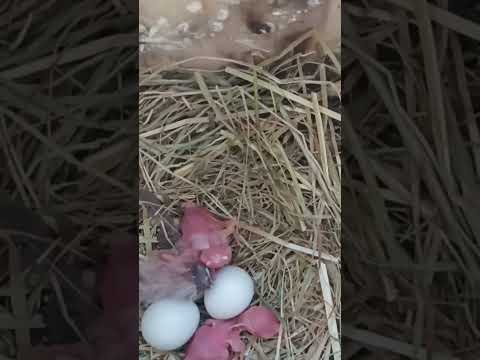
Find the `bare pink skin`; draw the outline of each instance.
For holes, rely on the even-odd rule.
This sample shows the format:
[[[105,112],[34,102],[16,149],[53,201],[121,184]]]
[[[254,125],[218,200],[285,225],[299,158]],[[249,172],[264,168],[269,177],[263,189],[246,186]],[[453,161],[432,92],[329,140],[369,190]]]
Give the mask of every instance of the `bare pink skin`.
[[[237,321],[237,325],[246,331],[256,336],[267,339],[273,337],[277,335],[279,330],[280,324],[277,318],[273,312],[266,307],[258,306],[253,306],[238,316]]]
[[[220,220],[205,208],[195,206],[192,202],[187,202],[184,206],[184,214],[180,223],[182,235],[177,244],[178,250],[163,250],[155,251],[146,258],[141,260],[139,266],[140,270],[139,297],[141,303],[148,304],[166,297],[186,298],[196,300],[200,295],[192,278],[192,266],[196,263],[201,263],[213,271],[217,270],[230,263],[232,258],[232,251],[228,241],[235,228],[235,222],[231,220]]]
[[[226,265],[230,263],[232,258],[232,254],[231,247],[227,244],[225,245],[216,246],[202,251],[200,257],[200,261],[207,267],[214,270],[219,269]]]
[[[237,317],[230,320],[207,320],[195,333],[187,348],[185,360],[231,360],[236,356],[242,357],[245,350],[245,345],[241,340],[240,334],[244,331],[248,332],[255,336],[267,339],[277,335],[281,325],[272,311],[265,307],[259,306],[252,306]]]
[[[98,291],[104,308],[104,313],[94,323],[88,331],[88,335],[94,347],[86,347],[82,344],[76,344],[57,346],[34,347],[35,359],[55,359],[58,355],[78,360],[90,360],[97,359],[108,360],[137,358],[137,332],[131,325],[137,322],[138,312],[137,285],[139,292],[139,300],[144,303],[150,303],[165,297],[178,297],[195,299],[198,295],[197,290],[192,278],[192,265],[199,262],[210,268],[213,272],[231,262],[232,257],[229,238],[235,229],[235,222],[231,220],[220,220],[206,209],[187,202],[181,225],[182,237],[178,242],[179,252],[172,250],[163,250],[155,251],[145,259],[138,262],[138,243],[128,238],[116,237],[111,240],[111,252],[106,265],[101,273]],[[227,359],[229,359],[229,351],[225,344],[236,351],[243,347],[239,335],[241,330],[224,323],[211,322],[214,329],[204,328],[200,337],[212,341],[211,346],[217,346],[215,351],[220,352],[223,345]]]
[[[231,320],[227,321],[222,320],[207,320],[195,333],[194,337],[189,344],[186,353],[185,360],[227,360],[231,359],[231,353],[230,349],[234,349],[240,352],[244,351],[245,345],[240,341],[240,330],[234,328],[235,322]]]
[[[218,269],[230,263],[232,258],[231,249],[229,245],[229,239],[235,230],[236,223],[232,220],[221,220],[211,213],[208,209],[196,206],[191,202],[187,202],[184,206],[184,214],[181,223],[181,228],[182,236],[179,244],[181,251],[191,249],[199,252],[200,262],[211,269]]]

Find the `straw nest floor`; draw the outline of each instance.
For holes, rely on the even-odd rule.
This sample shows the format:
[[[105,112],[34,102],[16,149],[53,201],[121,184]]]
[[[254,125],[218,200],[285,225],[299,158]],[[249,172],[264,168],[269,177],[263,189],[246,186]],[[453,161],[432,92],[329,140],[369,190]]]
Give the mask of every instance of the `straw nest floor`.
[[[255,67],[244,64],[228,64],[224,71],[212,72],[189,71],[172,68],[141,73],[140,114],[140,146],[139,167],[142,189],[154,193],[161,204],[155,213],[146,211],[149,200],[141,201],[141,252],[148,252],[155,244],[155,230],[160,225],[151,218],[162,214],[168,216],[181,216],[181,203],[186,200],[195,200],[220,216],[238,219],[240,226],[234,240],[234,263],[252,274],[256,282],[255,303],[272,307],[281,319],[282,325],[280,336],[272,341],[260,341],[247,337],[247,359],[328,359],[333,354],[337,360],[340,355],[337,324],[340,316],[340,198],[341,194],[340,169],[340,72],[339,55],[325,48],[318,42],[317,50],[305,56],[294,53],[294,44],[280,56]],[[140,343],[141,359],[182,359],[182,352],[167,354],[157,353],[144,343]]]

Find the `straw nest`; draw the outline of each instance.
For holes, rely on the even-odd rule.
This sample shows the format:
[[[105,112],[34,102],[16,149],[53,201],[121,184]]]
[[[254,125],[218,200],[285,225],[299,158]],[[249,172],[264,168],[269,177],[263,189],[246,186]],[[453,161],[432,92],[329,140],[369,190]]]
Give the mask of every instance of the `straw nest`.
[[[256,67],[238,63],[219,72],[180,71],[172,68],[141,74],[140,113],[140,146],[139,167],[142,189],[155,193],[161,204],[155,214],[181,216],[180,204],[186,200],[195,200],[220,216],[238,219],[240,226],[234,240],[234,263],[249,271],[256,281],[255,303],[272,307],[281,319],[282,328],[278,339],[266,341],[245,337],[248,347],[246,359],[328,359],[332,353],[339,359],[338,332],[336,322],[340,315],[340,151],[339,147],[340,127],[340,74],[339,55],[316,43],[317,51],[304,56],[293,52],[296,42],[280,56]],[[154,246],[155,228],[160,224],[152,220],[152,212],[147,211],[147,200],[141,203],[141,252],[149,251]],[[141,359],[182,359],[181,352],[166,354],[157,353],[144,343],[140,343]],[[309,34],[298,42],[315,37]]]

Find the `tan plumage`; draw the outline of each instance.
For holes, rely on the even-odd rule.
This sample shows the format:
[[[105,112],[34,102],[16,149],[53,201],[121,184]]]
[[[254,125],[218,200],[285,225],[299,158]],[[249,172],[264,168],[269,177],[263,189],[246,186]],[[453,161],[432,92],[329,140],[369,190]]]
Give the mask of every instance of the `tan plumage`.
[[[190,61],[184,66],[215,69],[226,63],[222,61],[202,60],[198,57],[228,58],[240,61],[253,62],[272,56],[282,50],[288,42],[308,30],[315,29],[325,42],[330,45],[339,43],[340,33],[340,0],[326,0],[322,1],[302,0],[283,1],[279,0],[237,0],[238,4],[233,0],[140,0],[140,21],[146,26],[143,38],[146,42],[141,55],[141,67],[153,66],[197,57],[197,61]],[[158,39],[156,43],[152,44],[153,39]]]

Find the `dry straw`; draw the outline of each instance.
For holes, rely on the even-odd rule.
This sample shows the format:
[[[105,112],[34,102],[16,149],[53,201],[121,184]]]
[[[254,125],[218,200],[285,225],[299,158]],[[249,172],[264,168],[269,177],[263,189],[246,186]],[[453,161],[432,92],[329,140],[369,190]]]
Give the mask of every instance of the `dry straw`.
[[[20,2],[2,1],[0,7],[0,104],[0,278],[0,359],[29,358],[30,347],[46,340],[51,343],[66,343],[88,338],[88,332],[85,327],[98,313],[98,307],[90,297],[91,289],[84,289],[80,269],[96,266],[98,251],[94,248],[103,242],[105,235],[118,230],[131,230],[136,208],[131,207],[132,195],[136,196],[136,190],[129,186],[135,177],[131,170],[137,161],[128,138],[137,128],[128,129],[129,119],[137,114],[136,94],[138,90],[135,62],[138,57],[137,17],[133,11],[129,13],[121,1],[33,1]]]
[[[139,168],[142,188],[155,193],[161,204],[155,213],[147,211],[147,201],[141,203],[142,253],[153,248],[156,228],[163,228],[157,216],[178,216],[181,202],[191,199],[202,204],[218,215],[237,219],[240,224],[234,243],[234,262],[251,273],[256,281],[256,302],[272,307],[281,319],[282,326],[279,338],[263,342],[247,337],[247,359],[285,359],[306,360],[340,358],[337,322],[340,316],[340,198],[341,194],[339,81],[340,77],[339,57],[331,51],[315,51],[307,55],[296,54],[291,47],[279,57],[266,62],[260,67],[235,64],[220,72],[181,71],[171,67],[141,74]],[[182,354],[160,354],[141,342],[141,356],[146,359],[180,359]],[[316,50],[323,48],[311,32],[308,37]]]
[[[480,38],[479,14],[472,9],[464,8],[464,14],[477,22],[460,17],[444,8],[462,8],[476,2],[390,0],[382,1],[342,3],[342,47],[344,114],[343,140],[345,144],[344,153],[343,199],[345,204],[342,215],[343,275],[342,333],[344,358],[419,359],[478,359],[480,331],[478,327],[479,319],[480,236],[478,203],[480,164],[478,109],[478,42]]]

